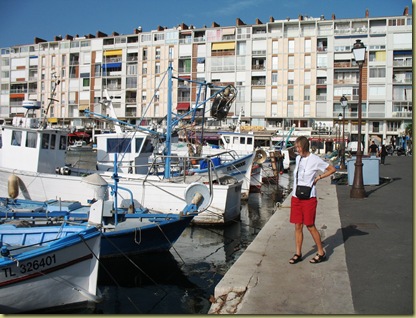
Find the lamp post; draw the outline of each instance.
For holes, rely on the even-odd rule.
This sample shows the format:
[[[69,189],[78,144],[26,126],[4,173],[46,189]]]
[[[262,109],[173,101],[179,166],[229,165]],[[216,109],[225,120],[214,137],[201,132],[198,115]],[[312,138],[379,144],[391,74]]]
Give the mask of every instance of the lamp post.
[[[335,148],[337,151],[337,158],[341,157],[340,156],[340,152],[339,149],[340,147],[339,140],[338,136],[340,135],[339,127],[339,123],[337,122],[336,122],[335,127],[336,136],[335,141]]]
[[[320,154],[320,150],[321,140],[320,136],[321,132],[322,123],[320,122],[319,121],[318,132],[318,154]]]
[[[366,48],[361,40],[357,39],[353,47],[352,51],[354,55],[354,58],[359,67],[359,87],[358,91],[359,95],[358,104],[358,144],[356,158],[353,184],[350,193],[350,198],[365,198],[366,195],[364,187],[363,179],[362,146],[361,136],[362,120],[362,69],[365,59],[366,52]]]
[[[343,110],[342,119],[342,137],[341,160],[340,169],[346,170],[345,161],[345,110],[347,106],[348,102],[347,99],[344,94],[340,99],[341,106]]]

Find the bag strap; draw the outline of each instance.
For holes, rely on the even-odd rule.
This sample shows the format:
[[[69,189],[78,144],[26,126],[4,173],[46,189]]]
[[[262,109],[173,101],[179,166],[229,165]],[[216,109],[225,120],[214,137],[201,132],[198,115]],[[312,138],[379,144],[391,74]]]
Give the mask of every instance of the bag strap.
[[[300,161],[301,161],[303,157],[301,156],[300,155],[300,159],[298,163],[298,168],[296,174],[296,185],[298,185],[298,176],[300,165]],[[305,168],[306,170],[306,165],[307,163],[306,161]],[[315,186],[314,185],[313,183],[311,187]]]

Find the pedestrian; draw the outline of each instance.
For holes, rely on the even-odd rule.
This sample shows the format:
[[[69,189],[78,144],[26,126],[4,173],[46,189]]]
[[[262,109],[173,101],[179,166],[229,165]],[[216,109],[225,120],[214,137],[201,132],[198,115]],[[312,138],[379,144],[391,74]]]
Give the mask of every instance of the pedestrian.
[[[385,163],[385,159],[388,153],[387,152],[386,146],[383,143],[381,146],[380,156],[381,160],[381,164],[384,165]]]
[[[371,143],[371,145],[369,147],[369,151],[371,156],[376,156],[378,153],[378,146],[375,144],[374,139]]]
[[[315,154],[310,153],[309,148],[309,140],[304,136],[299,136],[295,142],[295,147],[299,154],[296,158],[296,164],[294,172],[295,176],[293,186],[293,191],[291,200],[290,223],[295,224],[295,238],[296,252],[293,257],[289,260],[289,264],[295,264],[302,260],[303,226],[305,225],[309,231],[317,247],[317,254],[309,262],[313,264],[320,263],[326,259],[326,254],[323,248],[320,234],[315,225],[316,212],[317,208],[317,200],[316,183],[320,180],[333,174],[337,169],[328,163]],[[310,187],[310,193],[304,190],[305,186]],[[317,173],[320,171],[324,172],[321,174]],[[297,188],[299,184],[300,188]]]

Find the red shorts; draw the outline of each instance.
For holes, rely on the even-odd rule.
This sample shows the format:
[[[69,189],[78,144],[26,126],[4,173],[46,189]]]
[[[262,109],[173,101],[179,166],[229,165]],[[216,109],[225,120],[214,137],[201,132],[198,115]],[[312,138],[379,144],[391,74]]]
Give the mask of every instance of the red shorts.
[[[290,223],[303,224],[307,226],[316,224],[315,223],[317,204],[317,200],[315,196],[307,200],[301,200],[296,197],[292,196],[291,200]]]

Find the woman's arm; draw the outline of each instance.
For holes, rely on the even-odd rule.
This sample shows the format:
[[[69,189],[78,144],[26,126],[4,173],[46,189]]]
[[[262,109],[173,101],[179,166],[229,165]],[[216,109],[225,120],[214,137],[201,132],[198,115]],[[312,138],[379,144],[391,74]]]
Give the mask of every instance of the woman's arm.
[[[330,165],[328,165],[328,166],[325,170],[323,174],[319,175],[315,178],[315,183],[319,180],[329,176],[336,172],[336,168],[334,166]]]

